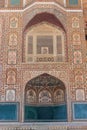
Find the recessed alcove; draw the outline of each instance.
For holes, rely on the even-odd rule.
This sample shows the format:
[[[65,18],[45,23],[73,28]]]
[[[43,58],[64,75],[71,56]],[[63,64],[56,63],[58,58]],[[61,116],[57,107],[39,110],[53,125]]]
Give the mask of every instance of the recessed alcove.
[[[26,84],[25,91],[25,118],[25,122],[34,121],[60,121],[67,121],[67,110],[66,95],[66,91],[64,83],[60,80],[55,77],[50,75],[46,73],[43,74],[38,76],[31,80]]]

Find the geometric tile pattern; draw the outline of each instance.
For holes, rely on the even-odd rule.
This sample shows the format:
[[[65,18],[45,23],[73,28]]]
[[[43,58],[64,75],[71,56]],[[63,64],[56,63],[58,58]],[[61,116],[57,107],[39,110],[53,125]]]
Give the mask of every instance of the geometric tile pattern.
[[[77,101],[82,103],[83,104],[84,101],[86,105],[87,99],[87,57],[86,55],[87,51],[87,47],[85,39],[85,33],[84,29],[85,27],[84,23],[87,22],[87,12],[83,9],[82,11],[81,5],[81,1],[79,0],[78,4],[74,5],[74,4],[69,7],[69,0],[66,0],[66,8],[65,6],[65,2],[62,0],[55,0],[44,0],[44,2],[37,0],[35,5],[33,0],[26,0],[21,2],[23,2],[24,3],[19,2],[18,5],[13,7],[9,5],[10,3],[5,2],[4,6],[2,1],[1,3],[0,14],[0,102],[6,102],[4,103],[14,102],[12,103],[19,102],[20,106],[19,119],[20,123],[24,121],[24,114],[25,94],[25,90],[26,84],[30,81],[32,81],[37,77],[46,73],[47,74],[52,76],[62,81],[65,87],[67,104],[68,120],[69,121],[73,120],[72,110],[71,103],[75,104]],[[27,40],[26,36],[27,34],[31,35],[33,28],[37,26],[38,24],[39,28],[44,23],[48,25],[50,25],[51,24],[53,28],[58,28],[64,32],[65,39],[64,40],[64,47],[63,45],[60,47],[64,48],[65,53],[63,53],[65,57],[66,60],[62,62],[48,62],[50,61],[44,62],[36,62],[35,55],[34,56],[34,62],[26,62],[26,45]],[[50,30],[50,28],[49,27],[47,31],[43,29],[35,30],[38,32],[38,36],[41,35],[43,36],[43,30],[48,35],[48,40],[44,46],[44,44],[42,40],[38,45],[40,50],[41,45],[40,44],[42,43],[44,48],[48,50],[47,42],[50,41],[49,38],[53,35],[54,40],[55,48],[53,53],[55,58],[56,41],[57,41],[55,36],[53,33],[49,37],[49,33],[46,32]],[[40,55],[43,59],[43,55],[48,56],[48,51],[47,54],[40,54]],[[49,14],[49,19],[44,16],[45,12],[47,17]],[[45,84],[46,85],[42,79],[41,82],[43,81],[43,88]],[[83,110],[82,104],[81,108],[79,105],[79,109],[82,108]],[[33,45],[34,50],[35,48],[35,44],[34,44]],[[56,29],[55,30],[55,34],[57,34],[56,30]],[[35,31],[33,35],[37,35],[35,33]],[[33,43],[35,43],[35,38],[33,42]],[[31,51],[35,53],[35,50]],[[58,45],[57,47],[59,47],[59,44]],[[44,37],[46,37],[45,34]],[[49,45],[50,47],[50,42]],[[59,48],[57,49],[60,50]]]

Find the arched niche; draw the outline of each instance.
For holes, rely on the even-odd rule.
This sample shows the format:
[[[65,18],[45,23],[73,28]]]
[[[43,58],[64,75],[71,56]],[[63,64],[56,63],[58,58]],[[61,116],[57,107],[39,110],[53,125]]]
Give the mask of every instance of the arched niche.
[[[48,120],[55,121],[53,120],[60,121],[67,121],[67,108],[66,93],[66,89],[64,83],[59,79],[46,73],[44,73],[34,78],[27,82],[26,86],[25,87],[25,98],[24,103],[25,101],[24,108],[25,108],[24,117],[25,122],[34,121],[50,121]]]
[[[22,45],[23,51],[23,57],[22,61],[27,63],[38,62],[66,62],[68,58],[67,59],[68,54],[67,47],[67,36],[65,27],[61,21],[57,18],[56,14],[52,13],[44,12],[41,13],[41,12],[35,15],[29,20],[24,28],[23,35],[23,47]],[[38,49],[38,45],[40,47],[39,43],[40,41],[42,45],[41,48]],[[43,46],[43,44],[45,41],[46,43]],[[50,49],[49,47],[50,45]],[[53,47],[53,51],[52,49]],[[35,31],[36,30],[38,31]],[[37,51],[38,50],[40,51]]]
[[[25,31],[24,38],[24,43],[26,43],[22,45],[24,46],[23,49],[24,53],[23,54],[23,59],[26,63],[39,62],[66,62],[67,60],[67,46],[66,41],[67,43],[66,34],[66,33],[61,26],[57,26],[55,23],[55,25],[51,23],[44,21],[46,22],[42,22],[34,25],[30,27]]]

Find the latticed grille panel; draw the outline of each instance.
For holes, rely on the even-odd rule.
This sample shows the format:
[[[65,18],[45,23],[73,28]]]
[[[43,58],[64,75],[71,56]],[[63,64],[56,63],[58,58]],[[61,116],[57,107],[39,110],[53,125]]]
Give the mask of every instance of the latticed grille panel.
[[[37,36],[37,54],[53,54],[53,37],[51,36]]]
[[[62,40],[61,36],[57,36],[56,39],[57,37],[57,54],[62,54]]]
[[[28,54],[32,54],[33,52],[33,36],[29,36],[28,39],[28,49],[27,47],[28,51]]]

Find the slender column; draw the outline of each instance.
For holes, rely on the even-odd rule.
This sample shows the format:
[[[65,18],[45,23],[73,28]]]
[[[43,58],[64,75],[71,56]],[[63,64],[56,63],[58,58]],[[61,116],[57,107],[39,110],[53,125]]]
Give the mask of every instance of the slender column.
[[[72,118],[71,109],[71,96],[70,87],[68,83],[67,87],[68,85],[67,94],[67,112],[68,122],[71,122]]]
[[[57,46],[56,39],[56,35],[54,35],[53,38],[53,53],[55,57],[57,54]]]
[[[23,0],[23,8],[26,4],[26,0]]]
[[[8,0],[5,0],[5,7],[8,7]]]
[[[66,0],[64,0],[64,5],[66,8]]]
[[[24,120],[24,96],[25,92],[23,88],[21,94],[21,100],[22,98],[20,106],[21,107],[20,110],[20,115],[21,113],[20,117],[21,119],[20,120],[23,124]]]
[[[81,7],[83,10],[83,0],[81,0]]]
[[[33,41],[33,49],[34,61],[36,60],[36,55],[37,51],[36,53],[37,48],[36,50],[37,43],[36,40],[37,36],[35,35],[34,34]]]
[[[57,44],[56,39],[56,35],[54,35],[53,38],[53,51],[54,59],[56,62],[57,50]]]

